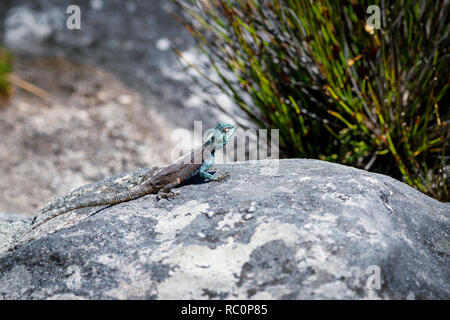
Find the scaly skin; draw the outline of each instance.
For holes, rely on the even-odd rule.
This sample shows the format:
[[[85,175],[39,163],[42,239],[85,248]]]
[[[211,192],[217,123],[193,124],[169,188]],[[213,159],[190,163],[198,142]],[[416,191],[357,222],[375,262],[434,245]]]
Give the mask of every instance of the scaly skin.
[[[141,169],[129,174],[123,174],[81,187],[43,207],[32,223],[33,229],[62,214],[80,208],[111,205],[131,200],[150,194],[157,194],[157,199],[172,197],[176,195],[171,189],[197,174],[209,181],[220,181],[229,175],[212,175],[206,171],[214,164],[214,152],[223,147],[234,133],[235,126],[221,122],[213,130],[213,135],[199,147],[165,167],[160,168],[156,167]],[[200,158],[202,163],[195,163],[201,161],[193,161]]]

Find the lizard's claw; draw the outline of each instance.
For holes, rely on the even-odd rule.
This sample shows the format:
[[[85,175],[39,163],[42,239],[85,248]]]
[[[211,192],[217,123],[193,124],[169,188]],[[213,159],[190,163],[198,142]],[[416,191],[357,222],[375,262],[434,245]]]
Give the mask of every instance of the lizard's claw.
[[[172,198],[179,195],[179,193],[175,193],[171,191],[167,192],[159,192],[157,195],[157,201],[158,201],[163,198],[167,199]]]
[[[225,180],[231,175],[227,172],[226,172],[224,173],[223,173],[217,176],[218,177],[214,180],[219,182]]]

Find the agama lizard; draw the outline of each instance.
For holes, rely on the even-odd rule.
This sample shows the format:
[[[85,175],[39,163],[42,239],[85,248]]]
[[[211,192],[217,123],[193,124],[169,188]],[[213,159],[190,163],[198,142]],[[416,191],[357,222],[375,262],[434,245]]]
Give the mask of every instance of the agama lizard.
[[[80,208],[111,205],[131,200],[149,194],[157,194],[157,199],[173,197],[175,193],[170,190],[197,174],[209,181],[219,181],[225,178],[229,174],[211,174],[207,172],[214,162],[215,152],[226,144],[235,131],[235,126],[221,122],[213,129],[213,135],[199,147],[184,155],[165,167],[154,167],[141,169],[130,174],[124,174],[109,178],[78,188],[67,195],[56,199],[42,208],[32,222],[33,229],[61,214]]]

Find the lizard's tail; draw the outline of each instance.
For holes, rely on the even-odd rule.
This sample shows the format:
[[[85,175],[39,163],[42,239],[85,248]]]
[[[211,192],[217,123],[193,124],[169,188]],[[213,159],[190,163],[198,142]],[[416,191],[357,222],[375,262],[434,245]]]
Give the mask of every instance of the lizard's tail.
[[[135,199],[144,195],[151,194],[154,188],[151,186],[143,186],[141,185],[136,187],[129,190],[118,193],[112,193],[101,195],[83,197],[78,200],[67,205],[56,208],[48,213],[43,213],[35,218],[32,222],[32,229],[34,229],[46,222],[64,213],[74,210],[87,207],[91,207],[107,205],[111,205]]]

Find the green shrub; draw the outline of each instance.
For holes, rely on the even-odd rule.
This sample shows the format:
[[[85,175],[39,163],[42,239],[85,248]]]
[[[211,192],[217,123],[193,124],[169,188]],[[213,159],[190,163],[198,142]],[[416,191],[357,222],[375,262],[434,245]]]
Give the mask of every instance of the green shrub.
[[[12,72],[12,54],[8,51],[5,49],[0,48],[0,100],[6,100],[9,96],[11,92],[11,88],[10,83],[8,79],[8,75]]]
[[[347,164],[390,175],[440,200],[449,201],[448,169],[449,109],[448,84],[449,56],[448,14],[449,1],[379,1],[235,0],[195,1],[175,0],[184,10],[183,21],[221,79],[217,86],[232,98],[259,127],[280,129],[280,147],[286,156],[315,158]],[[367,6],[386,4],[385,10],[381,10],[385,22],[379,30],[367,26]]]

